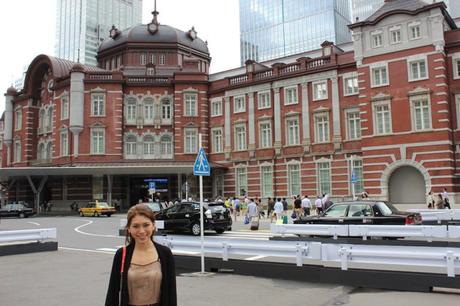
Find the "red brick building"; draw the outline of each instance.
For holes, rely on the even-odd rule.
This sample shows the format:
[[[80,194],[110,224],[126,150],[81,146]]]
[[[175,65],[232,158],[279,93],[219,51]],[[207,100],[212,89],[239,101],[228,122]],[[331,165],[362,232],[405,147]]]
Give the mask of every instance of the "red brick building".
[[[455,203],[460,185],[457,161],[460,119],[460,34],[442,2],[430,4],[417,0],[404,1],[389,1],[367,20],[350,25],[354,43],[338,46],[326,41],[319,50],[269,63],[247,62],[245,67],[209,75],[210,55],[205,42],[197,37],[194,29],[184,32],[157,23],[156,18],[148,25],[140,25],[124,31],[112,29],[110,37],[101,44],[98,55],[99,68],[90,67],[43,55],[37,57],[29,67],[23,92],[8,89],[6,96],[1,172],[10,200],[49,201],[65,208],[69,203],[95,198],[120,199],[127,206],[146,196],[148,182],[156,182],[158,192],[169,198],[185,197],[185,181],[192,196],[198,192],[192,166],[198,149],[198,133],[203,134],[203,145],[212,164],[212,176],[204,181],[207,196],[247,195],[254,197],[331,194],[333,198],[348,198],[365,190],[373,197],[401,204],[424,203],[427,191],[440,192],[445,186]]]

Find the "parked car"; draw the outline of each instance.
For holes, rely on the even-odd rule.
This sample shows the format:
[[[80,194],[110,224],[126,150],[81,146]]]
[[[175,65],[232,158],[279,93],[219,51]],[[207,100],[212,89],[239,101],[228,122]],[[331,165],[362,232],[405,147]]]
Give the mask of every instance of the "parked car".
[[[114,207],[110,206],[109,206],[107,202],[97,201],[93,201],[95,202],[89,202],[86,206],[79,209],[79,213],[81,217],[86,216],[93,216],[98,217],[102,215],[105,215],[109,217],[113,214],[116,213],[116,209]]]
[[[385,224],[392,225],[417,225],[422,223],[422,219],[419,213],[399,211],[396,207],[389,203],[381,201],[352,201],[348,202],[343,202],[334,204],[321,214],[316,216],[303,217],[293,222],[296,224],[372,224],[381,225]]]
[[[32,208],[30,208],[23,204],[13,203],[9,204],[7,204],[3,207],[0,210],[0,216],[3,217],[13,217],[15,216],[21,218],[26,218],[34,214],[34,212]]]
[[[196,202],[179,202],[159,212],[155,219],[164,221],[164,231],[189,231],[195,236],[200,235],[200,203]],[[211,203],[205,203],[203,207],[204,215],[204,230],[213,230],[220,234],[227,230],[231,230],[232,222],[230,211],[226,208],[224,203],[218,202]]]

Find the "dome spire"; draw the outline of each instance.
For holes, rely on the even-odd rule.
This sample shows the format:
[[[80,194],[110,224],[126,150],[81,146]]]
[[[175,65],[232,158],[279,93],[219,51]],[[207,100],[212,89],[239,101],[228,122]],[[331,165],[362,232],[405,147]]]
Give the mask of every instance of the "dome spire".
[[[157,17],[159,13],[156,8],[156,0],[154,0],[154,11],[152,12],[153,18],[151,22],[147,26],[148,31],[152,34],[154,34],[158,31],[159,27],[158,17],[157,19]]]

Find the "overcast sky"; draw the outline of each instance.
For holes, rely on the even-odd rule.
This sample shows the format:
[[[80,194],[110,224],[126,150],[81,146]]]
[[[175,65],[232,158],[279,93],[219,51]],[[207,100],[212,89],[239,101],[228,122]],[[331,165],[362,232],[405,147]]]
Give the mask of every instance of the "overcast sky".
[[[56,0],[9,0],[0,2],[0,31],[3,41],[0,53],[0,92],[2,93],[0,105],[0,115],[4,109],[4,99],[3,95],[7,89],[35,57],[40,54],[54,55]],[[200,38],[208,42],[208,46],[212,57],[211,73],[238,67],[240,61],[239,56],[240,52],[239,43],[239,0],[157,0],[157,9],[160,13],[158,19],[161,24],[170,25],[184,31],[188,30],[194,26]],[[143,23],[149,23],[152,18],[151,12],[154,6],[154,0],[143,0]]]

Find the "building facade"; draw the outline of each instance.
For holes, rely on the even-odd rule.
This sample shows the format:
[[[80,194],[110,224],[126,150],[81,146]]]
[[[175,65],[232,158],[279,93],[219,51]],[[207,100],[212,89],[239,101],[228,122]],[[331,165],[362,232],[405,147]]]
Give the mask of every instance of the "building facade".
[[[142,0],[58,0],[56,10],[56,34],[55,53],[56,57],[93,66],[97,65],[96,57],[99,44],[106,38],[112,25],[115,25],[122,30],[141,23],[142,15]]]
[[[373,198],[422,208],[428,191],[439,193],[446,187],[453,203],[459,202],[460,102],[460,33],[443,3],[427,3],[417,0],[405,0],[388,3],[367,19],[350,25],[353,35],[352,46],[322,42],[319,56],[316,51],[288,63],[277,62],[270,66],[247,60],[244,67],[209,75],[210,59],[206,44],[197,37],[194,29],[184,32],[153,22],[123,31],[114,28],[98,50],[98,68],[41,55],[30,64],[22,93],[10,88],[5,95],[4,129],[1,177],[7,187],[7,199],[39,202],[47,199],[57,204],[94,198],[119,199],[126,207],[147,195],[148,182],[155,180],[159,194],[168,198],[184,197],[186,181],[190,187],[189,195],[197,197],[197,180],[192,174],[198,147],[198,134],[203,134],[203,146],[212,165],[211,177],[205,179],[205,196],[287,197],[298,194],[314,196],[327,193],[335,200],[349,199],[365,190]],[[405,5],[411,1],[409,8],[395,6],[395,2]]]
[[[340,44],[351,40],[347,26],[350,22],[349,0],[296,1],[276,0],[240,0],[240,36],[241,62],[243,66],[246,60],[253,60],[261,62],[291,55],[315,49],[325,40],[331,41]]]

